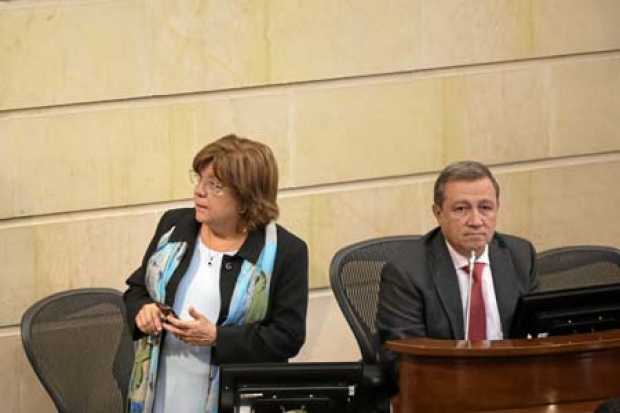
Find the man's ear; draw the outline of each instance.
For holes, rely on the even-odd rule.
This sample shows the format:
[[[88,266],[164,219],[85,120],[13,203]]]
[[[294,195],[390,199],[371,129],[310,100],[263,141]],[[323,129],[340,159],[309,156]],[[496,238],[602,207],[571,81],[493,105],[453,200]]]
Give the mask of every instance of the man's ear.
[[[436,204],[433,204],[432,207],[432,211],[436,219],[438,219],[441,212],[440,206],[439,208]]]

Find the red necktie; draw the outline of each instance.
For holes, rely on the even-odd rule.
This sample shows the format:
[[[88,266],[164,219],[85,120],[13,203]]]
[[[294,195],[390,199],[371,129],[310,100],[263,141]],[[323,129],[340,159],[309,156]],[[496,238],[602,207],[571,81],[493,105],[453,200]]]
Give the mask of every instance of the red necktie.
[[[470,293],[470,307],[469,330],[469,340],[486,340],[486,318],[485,305],[482,290],[482,275],[485,263],[481,262],[474,262],[473,281]],[[464,270],[469,273],[469,268],[465,265]]]

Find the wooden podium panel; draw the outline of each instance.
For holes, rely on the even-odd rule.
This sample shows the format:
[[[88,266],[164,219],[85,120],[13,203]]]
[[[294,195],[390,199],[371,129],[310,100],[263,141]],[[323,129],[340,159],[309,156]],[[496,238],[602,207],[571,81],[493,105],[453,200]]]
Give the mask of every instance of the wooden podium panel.
[[[605,332],[524,340],[481,341],[475,342],[413,338],[386,342],[387,348],[400,354],[400,413],[437,412],[502,412],[509,413],[524,412],[533,413],[554,412],[571,413],[592,412],[601,401],[620,396],[620,329]]]

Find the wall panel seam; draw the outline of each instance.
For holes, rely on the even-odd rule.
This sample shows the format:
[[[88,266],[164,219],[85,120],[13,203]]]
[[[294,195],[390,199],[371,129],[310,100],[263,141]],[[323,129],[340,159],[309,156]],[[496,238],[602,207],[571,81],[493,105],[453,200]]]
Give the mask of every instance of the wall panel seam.
[[[620,49],[606,50],[501,61],[497,61],[431,68],[424,68],[382,73],[366,74],[325,79],[304,80],[295,82],[266,84],[211,90],[201,90],[164,95],[157,94],[96,101],[70,102],[56,105],[47,105],[6,109],[0,109],[0,119],[13,117],[40,116],[56,113],[77,113],[91,110],[95,111],[110,108],[153,106],[160,105],[164,103],[187,102],[194,100],[202,100],[206,97],[213,99],[228,99],[259,96],[283,93],[291,90],[300,91],[308,89],[334,88],[370,85],[458,75],[464,75],[513,69],[560,62],[599,60],[620,58]]]
[[[132,215],[162,213],[168,209],[193,206],[190,197],[188,199],[124,206],[53,213],[42,215],[0,219],[0,230],[19,227],[54,224]],[[391,187],[433,181],[439,171],[426,172],[395,176],[372,178],[354,181],[330,183],[292,188],[281,188],[279,197],[282,199],[320,194],[369,189],[381,187]],[[490,164],[492,170],[498,175],[521,172],[577,166],[590,165],[613,162],[620,162],[620,150],[601,153],[565,156],[554,158],[536,159],[497,164]]]

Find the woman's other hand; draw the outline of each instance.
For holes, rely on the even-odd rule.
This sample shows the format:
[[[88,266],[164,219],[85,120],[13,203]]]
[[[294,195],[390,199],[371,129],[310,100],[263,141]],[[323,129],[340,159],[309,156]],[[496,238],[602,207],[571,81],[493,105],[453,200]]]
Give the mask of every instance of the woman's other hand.
[[[136,325],[142,332],[148,335],[158,335],[162,330],[162,324],[161,319],[163,315],[156,303],[150,303],[142,306],[135,319]]]
[[[194,320],[180,320],[174,317],[167,317],[163,325],[164,329],[173,334],[180,340],[189,344],[203,346],[214,345],[217,338],[217,329],[214,323],[213,323],[193,307],[189,307],[189,314]]]

